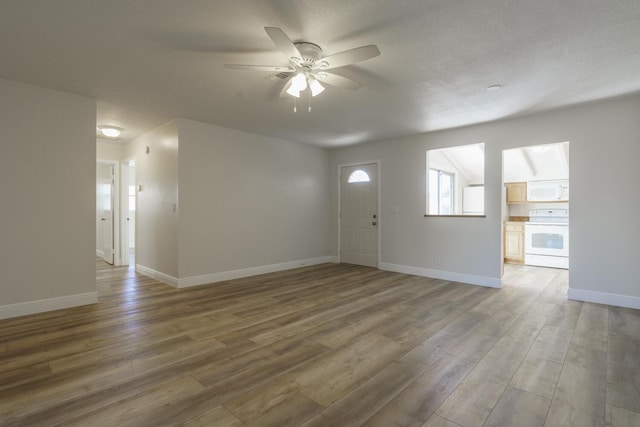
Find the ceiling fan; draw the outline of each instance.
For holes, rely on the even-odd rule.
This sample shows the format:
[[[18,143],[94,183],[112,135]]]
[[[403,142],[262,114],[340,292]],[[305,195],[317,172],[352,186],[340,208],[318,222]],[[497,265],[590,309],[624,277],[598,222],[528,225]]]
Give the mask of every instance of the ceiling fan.
[[[324,91],[323,83],[342,88],[354,90],[362,87],[360,83],[348,78],[326,71],[332,69],[352,64],[370,59],[380,55],[379,49],[374,44],[351,49],[328,56],[323,56],[322,48],[316,44],[307,42],[292,42],[282,29],[275,27],[265,27],[265,31],[277,47],[286,55],[289,60],[286,66],[253,65],[233,64],[224,64],[224,68],[233,69],[261,71],[271,72],[286,81],[281,91],[280,96],[287,94],[299,98],[301,92],[309,88],[313,97]]]

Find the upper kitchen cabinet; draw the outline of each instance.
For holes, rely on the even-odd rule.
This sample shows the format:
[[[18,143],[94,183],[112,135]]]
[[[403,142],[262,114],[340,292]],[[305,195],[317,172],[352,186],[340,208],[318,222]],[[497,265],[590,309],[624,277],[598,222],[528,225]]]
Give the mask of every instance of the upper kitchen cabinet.
[[[527,203],[527,182],[510,182],[505,184],[507,193],[507,204],[520,204]]]

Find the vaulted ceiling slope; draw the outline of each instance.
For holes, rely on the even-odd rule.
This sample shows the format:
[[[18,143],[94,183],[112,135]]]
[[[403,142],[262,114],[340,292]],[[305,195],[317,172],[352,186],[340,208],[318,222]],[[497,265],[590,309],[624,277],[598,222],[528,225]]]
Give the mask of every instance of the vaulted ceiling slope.
[[[104,0],[0,0],[0,77],[98,99],[98,124],[114,124],[125,128],[124,140],[177,116],[264,135],[331,147],[477,123],[640,91],[640,0],[587,1],[583,0],[485,0],[481,1],[419,0],[237,0],[219,1],[197,0],[112,1]],[[287,60],[264,31],[265,26],[280,27],[294,42],[305,41],[319,44],[326,55],[365,45],[376,44],[382,55],[361,63],[335,69],[335,73],[359,81],[364,86],[355,91],[331,87],[312,100],[312,112],[307,112],[307,97],[300,98],[298,112],[293,113],[293,97],[279,98],[281,83],[268,78],[270,74],[224,69],[223,64],[287,64]],[[503,85],[500,91],[486,91],[488,85]]]

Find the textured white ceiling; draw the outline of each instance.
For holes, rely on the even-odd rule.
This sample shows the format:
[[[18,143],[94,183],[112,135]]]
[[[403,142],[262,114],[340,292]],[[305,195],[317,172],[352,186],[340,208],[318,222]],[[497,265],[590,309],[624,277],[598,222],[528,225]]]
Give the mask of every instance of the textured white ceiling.
[[[237,0],[227,1],[193,0],[116,1],[102,0],[0,0],[0,77],[99,99],[97,123],[124,126],[123,141],[177,116],[321,146],[331,147],[482,122],[640,91],[640,0],[486,0],[482,1],[422,0]],[[292,98],[279,98],[280,85],[261,73],[223,69],[223,63],[286,65],[287,58],[276,49],[264,30],[265,26],[281,27],[293,40],[318,43],[327,55],[363,45],[377,44],[382,56],[335,71],[365,85],[355,92],[331,87],[312,101],[312,113],[301,107],[294,114]],[[486,92],[487,85],[503,84],[501,91]]]

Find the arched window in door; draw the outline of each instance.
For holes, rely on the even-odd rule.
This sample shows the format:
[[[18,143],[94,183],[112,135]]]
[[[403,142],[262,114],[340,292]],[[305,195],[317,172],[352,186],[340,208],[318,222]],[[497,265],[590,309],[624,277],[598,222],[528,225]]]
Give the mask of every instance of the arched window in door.
[[[366,182],[370,182],[370,178],[369,176],[364,170],[358,169],[351,173],[348,179],[348,183]]]

